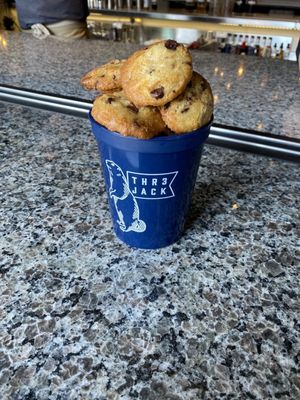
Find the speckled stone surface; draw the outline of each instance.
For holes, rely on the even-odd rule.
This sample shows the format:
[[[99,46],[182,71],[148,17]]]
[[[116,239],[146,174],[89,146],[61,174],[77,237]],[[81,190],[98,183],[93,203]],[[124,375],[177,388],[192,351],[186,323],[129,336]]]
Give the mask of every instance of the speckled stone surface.
[[[300,277],[299,165],[210,146],[205,147],[185,234],[178,243],[160,250],[145,251],[128,248],[115,238],[112,229],[95,140],[90,132],[89,122],[83,119],[0,103],[0,190],[1,196],[0,219],[0,396],[1,400],[98,400],[139,399],[143,400],[300,399],[299,295]]]
[[[194,69],[203,74],[211,83],[215,97],[215,122],[265,132],[293,137],[300,139],[299,119],[300,111],[300,83],[298,69],[296,62],[195,51],[193,51],[193,59]],[[45,40],[34,39],[30,33],[11,33],[7,38],[7,47],[0,49],[0,84],[6,84],[63,95],[91,99],[95,98],[95,93],[88,93],[81,89],[78,83],[81,76],[91,69],[114,58],[127,58],[129,54],[138,49],[138,45],[93,40],[73,41],[63,41],[50,37]]]

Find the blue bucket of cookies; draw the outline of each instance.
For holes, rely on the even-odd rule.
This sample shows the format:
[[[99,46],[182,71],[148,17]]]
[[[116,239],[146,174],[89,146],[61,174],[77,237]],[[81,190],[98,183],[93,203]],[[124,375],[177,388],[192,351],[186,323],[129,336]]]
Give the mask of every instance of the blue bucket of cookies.
[[[185,219],[194,187],[204,142],[208,137],[212,120],[213,106],[213,95],[209,84],[203,76],[193,70],[191,55],[187,47],[172,40],[166,40],[137,51],[126,60],[114,60],[90,71],[80,80],[84,89],[100,91],[101,95],[96,98],[89,116],[98,145],[114,228],[118,238],[130,246],[138,248],[153,249],[167,246],[178,240],[184,229]]]
[[[167,246],[178,240],[183,233],[186,216],[195,184],[201,156],[203,145],[209,134],[211,123],[195,131],[181,135],[160,136],[149,139],[142,139],[126,136],[111,131],[95,121],[91,114],[89,116],[97,143],[115,232],[118,238],[128,245],[136,248],[153,249]]]

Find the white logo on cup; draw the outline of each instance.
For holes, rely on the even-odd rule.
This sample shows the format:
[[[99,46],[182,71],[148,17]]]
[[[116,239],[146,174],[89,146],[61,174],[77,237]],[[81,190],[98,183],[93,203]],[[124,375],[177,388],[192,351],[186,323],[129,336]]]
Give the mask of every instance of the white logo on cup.
[[[127,178],[122,170],[114,161],[106,160],[106,165],[108,169],[110,181],[109,196],[114,200],[114,204],[117,212],[118,218],[117,222],[121,230],[125,232],[133,231],[140,233],[146,231],[146,223],[140,217],[140,210],[136,199],[151,200],[158,200],[170,198],[175,196],[172,186],[174,180],[178,173],[178,171],[154,174],[144,173],[138,173],[127,170]]]
[[[139,173],[135,172],[127,171],[127,180],[131,191],[134,196],[139,199],[153,200],[157,200],[170,198],[175,196],[172,186],[174,180],[178,173],[178,171],[171,172],[165,173],[152,174],[146,173]]]
[[[117,222],[121,230],[125,232],[129,232],[132,231],[140,233],[146,231],[146,225],[144,221],[139,218],[139,209],[138,204],[135,198],[131,192],[128,183],[122,170],[117,164],[110,160],[106,160],[106,165],[109,171],[110,183],[109,193],[110,197],[114,200],[115,207],[117,212],[118,218]]]

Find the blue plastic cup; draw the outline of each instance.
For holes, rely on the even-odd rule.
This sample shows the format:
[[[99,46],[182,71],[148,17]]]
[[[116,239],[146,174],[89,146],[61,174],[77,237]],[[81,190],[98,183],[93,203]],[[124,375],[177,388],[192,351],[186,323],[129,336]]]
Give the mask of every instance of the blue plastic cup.
[[[195,131],[181,135],[162,136],[147,140],[143,140],[132,137],[126,137],[110,131],[95,121],[90,112],[89,117],[98,146],[112,218],[114,229],[118,238],[128,245],[136,248],[153,249],[167,246],[177,241],[183,233],[185,219],[194,188],[204,143],[209,134],[211,123]]]

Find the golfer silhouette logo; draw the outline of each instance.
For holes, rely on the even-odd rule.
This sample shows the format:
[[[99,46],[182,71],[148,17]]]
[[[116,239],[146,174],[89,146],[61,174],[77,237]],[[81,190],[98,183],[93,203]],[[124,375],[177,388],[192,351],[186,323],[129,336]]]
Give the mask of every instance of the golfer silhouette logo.
[[[109,193],[110,197],[114,200],[115,207],[117,212],[118,218],[117,222],[120,228],[123,232],[127,232],[134,231],[132,232],[143,233],[146,229],[146,223],[142,220],[141,220],[139,215],[140,213],[139,209],[138,204],[129,187],[128,182],[121,168],[117,164],[110,160],[106,160],[106,165],[108,169],[109,173],[110,183]]]

